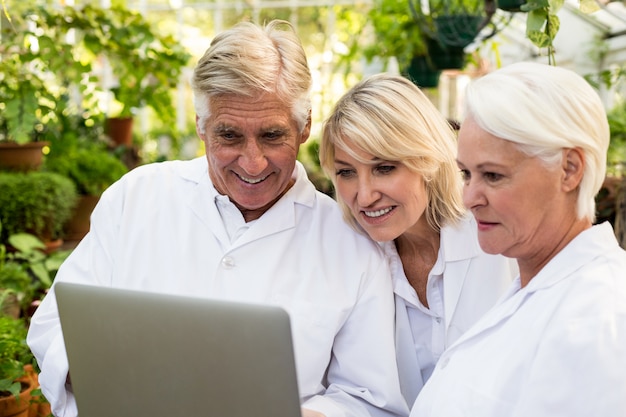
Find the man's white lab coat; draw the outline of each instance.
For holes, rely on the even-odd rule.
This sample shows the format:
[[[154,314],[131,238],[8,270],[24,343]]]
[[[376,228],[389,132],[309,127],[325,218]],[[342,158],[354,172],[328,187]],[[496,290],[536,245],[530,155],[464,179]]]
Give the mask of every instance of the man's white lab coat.
[[[297,182],[277,203],[231,244],[215,202],[217,194],[209,179],[206,159],[202,157],[191,161],[166,162],[138,167],[105,192],[92,215],[91,230],[59,270],[56,280],[191,296],[199,296],[282,305],[290,314],[302,405],[324,413],[329,417],[340,416],[387,415],[402,414],[405,407],[400,393],[394,353],[393,320],[394,311],[392,286],[387,261],[377,246],[345,225],[335,201],[315,190],[299,162],[294,173]],[[57,416],[75,416],[76,410],[72,393],[64,389],[68,367],[58,319],[53,288],[33,317],[28,342],[42,370],[39,381]]]

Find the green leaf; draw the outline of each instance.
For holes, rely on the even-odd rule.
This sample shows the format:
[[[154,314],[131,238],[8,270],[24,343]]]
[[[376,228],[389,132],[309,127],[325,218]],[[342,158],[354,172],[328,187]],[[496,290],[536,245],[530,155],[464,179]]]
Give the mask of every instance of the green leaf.
[[[548,17],[548,13],[546,9],[536,9],[529,12],[527,16],[526,29],[527,35],[531,40],[531,34],[535,32],[543,32],[543,29]]]
[[[549,14],[552,15],[556,15],[563,5],[564,4],[564,0],[549,0]]]
[[[560,28],[560,20],[558,16],[550,14],[548,17],[547,23],[545,31],[546,34],[550,40],[550,44],[552,44],[552,42],[556,36]]]
[[[598,11],[600,8],[597,1],[595,0],[580,0],[579,6],[579,10],[584,13],[592,13]]]
[[[551,45],[551,39],[543,32],[537,31],[533,31],[531,32],[527,32],[527,36],[532,43],[538,47],[541,48],[547,47]]]
[[[45,245],[40,239],[35,236],[31,234],[25,233],[17,233],[9,236],[8,240],[11,245],[19,251],[27,253],[39,249],[46,249]]]
[[[530,12],[536,10],[543,9],[547,10],[550,6],[549,0],[530,0],[524,4],[520,7],[521,10],[525,12]]]

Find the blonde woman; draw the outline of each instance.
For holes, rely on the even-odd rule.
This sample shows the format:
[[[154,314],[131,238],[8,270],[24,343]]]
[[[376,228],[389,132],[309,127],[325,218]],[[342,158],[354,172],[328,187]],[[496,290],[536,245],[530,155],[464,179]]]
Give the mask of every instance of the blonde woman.
[[[443,351],[466,331],[494,304],[516,275],[517,269],[514,262],[502,256],[485,254],[479,247],[474,220],[462,205],[461,179],[456,162],[456,137],[449,124],[419,88],[403,77],[389,74],[377,74],[357,84],[340,99],[324,124],[320,152],[321,165],[333,182],[344,217],[353,227],[381,244],[391,264],[396,308],[396,349],[402,389],[408,409],[430,375]]]

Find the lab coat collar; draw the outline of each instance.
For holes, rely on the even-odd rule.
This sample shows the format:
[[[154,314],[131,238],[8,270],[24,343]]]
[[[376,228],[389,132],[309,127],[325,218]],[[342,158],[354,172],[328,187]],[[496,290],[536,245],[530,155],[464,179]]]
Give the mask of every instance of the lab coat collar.
[[[441,231],[441,236],[440,243],[442,247],[445,264],[444,277],[443,281],[444,289],[443,295],[444,299],[444,315],[447,329],[450,325],[457,307],[470,264],[472,258],[480,255],[481,251],[476,236],[477,230],[474,218],[470,215],[467,215],[456,224],[443,227]]]
[[[254,226],[241,239],[236,242],[238,246],[267,235],[275,233],[294,227],[296,222],[295,213],[295,205],[314,206],[316,195],[315,188],[308,178],[305,169],[301,163],[297,161],[292,176],[296,181],[290,190],[272,207],[258,219]],[[196,215],[215,233],[221,242],[229,242],[228,235],[221,221],[214,221],[221,218],[214,199],[219,195],[211,182],[208,172],[208,164],[205,156],[194,159],[186,164],[181,165],[179,173],[183,178],[196,183],[194,191],[189,197],[188,203]]]
[[[591,261],[598,256],[613,250],[618,246],[612,227],[607,222],[585,230],[576,237],[547,264],[529,283],[526,287],[520,289],[519,277],[512,283],[510,289],[497,305],[450,347],[451,348],[497,325],[515,313],[525,301],[534,293],[553,286],[561,281],[572,277],[573,272]]]
[[[468,214],[455,225],[444,226],[441,231],[441,236],[440,243],[443,248],[446,263],[464,260],[468,260],[481,254],[481,250],[476,237],[477,230],[477,226],[473,217]],[[475,237],[471,239],[467,239],[467,235]]]
[[[476,226],[475,221],[471,215],[467,215],[455,225],[444,226],[441,231],[440,238],[440,253],[443,257],[444,266],[443,279],[444,315],[447,329],[449,327],[458,303],[471,261],[475,257],[480,255],[481,251],[476,236]],[[389,261],[392,272],[394,291],[397,297],[406,298],[408,294],[413,294],[414,290],[410,286],[406,277],[394,241],[380,243]],[[413,302],[417,302],[415,295]]]
[[[552,286],[572,275],[574,271],[589,263],[599,255],[607,253],[615,249],[618,245],[611,225],[607,222],[602,224],[593,226],[578,235],[546,265],[535,277],[531,279],[525,289],[530,293],[538,291]]]

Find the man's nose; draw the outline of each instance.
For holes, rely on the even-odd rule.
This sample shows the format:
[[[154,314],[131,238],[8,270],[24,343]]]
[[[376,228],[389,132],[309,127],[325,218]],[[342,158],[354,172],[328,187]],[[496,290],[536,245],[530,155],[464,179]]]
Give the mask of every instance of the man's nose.
[[[257,141],[252,139],[246,141],[246,142],[239,160],[239,165],[243,168],[245,172],[251,176],[261,175],[268,165],[268,162],[262,147],[258,143]]]

